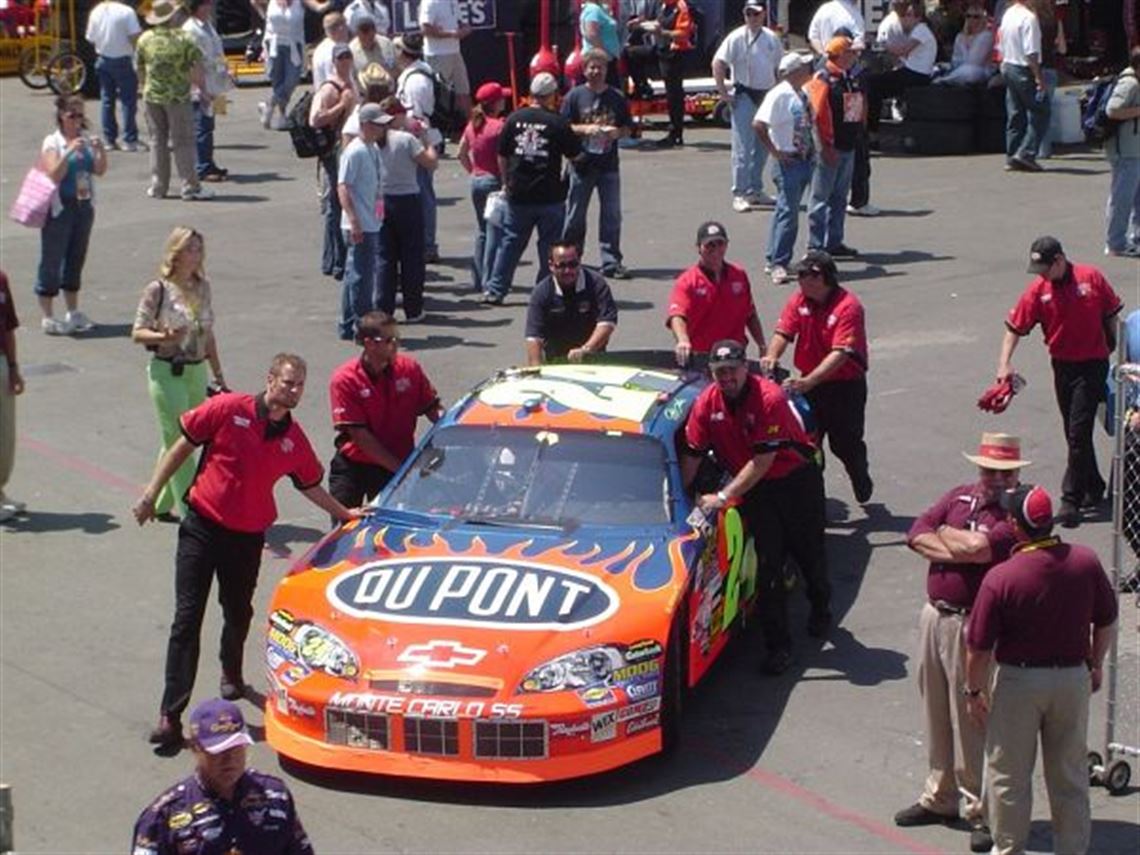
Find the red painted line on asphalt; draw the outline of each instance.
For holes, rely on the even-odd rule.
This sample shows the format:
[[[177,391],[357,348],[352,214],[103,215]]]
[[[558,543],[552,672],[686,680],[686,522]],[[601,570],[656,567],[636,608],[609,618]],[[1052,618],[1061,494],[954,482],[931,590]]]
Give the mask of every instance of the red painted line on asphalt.
[[[43,442],[25,435],[20,437],[21,446],[67,469],[80,473],[105,486],[136,496],[141,493],[143,486],[130,481],[89,462],[82,458],[65,452]]]

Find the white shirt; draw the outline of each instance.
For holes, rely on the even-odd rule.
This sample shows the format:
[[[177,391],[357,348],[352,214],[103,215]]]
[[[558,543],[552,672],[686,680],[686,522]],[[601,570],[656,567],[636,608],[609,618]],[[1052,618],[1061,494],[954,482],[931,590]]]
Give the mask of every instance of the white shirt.
[[[953,48],[951,66],[956,68],[964,65],[975,66],[984,68],[990,66],[993,46],[993,34],[990,29],[986,28],[971,36],[964,31],[956,36]]]
[[[817,10],[810,23],[808,33],[809,41],[813,44],[817,42],[825,47],[837,30],[844,27],[851,31],[857,44],[863,42],[865,34],[865,23],[861,12],[851,0],[829,0]]]
[[[456,31],[460,24],[460,12],[458,0],[423,0],[420,6],[418,20],[421,27],[429,23],[445,31],[452,32]],[[452,55],[460,53],[460,43],[458,38],[442,38],[429,36],[424,33],[424,56]]]
[[[311,58],[312,66],[313,90],[317,89],[333,75],[333,59],[332,52],[336,42],[330,38],[325,37],[314,50]]]
[[[368,14],[375,20],[377,34],[386,34],[390,32],[391,25],[389,12],[386,6],[378,0],[353,0],[346,9],[344,13],[349,30],[355,35],[359,19]]]
[[[925,22],[918,22],[906,37],[915,40],[920,43],[902,59],[903,66],[919,74],[932,75],[937,58],[938,47],[936,38]]]
[[[434,95],[433,71],[423,60],[416,60],[398,75],[396,94],[400,101],[410,114],[426,124],[430,124],[430,117],[434,111],[435,104]],[[442,135],[438,129],[429,127],[427,138],[428,144],[437,145],[442,141]]]
[[[898,14],[892,10],[883,19],[878,26],[876,34],[876,45],[882,48],[887,49],[905,44],[908,39]]]
[[[774,32],[765,27],[752,34],[743,24],[729,33],[722,42],[715,53],[714,60],[724,63],[730,70],[732,82],[752,89],[769,90],[775,85],[777,68],[783,55],[783,48],[779,38]]]
[[[304,31],[304,18],[305,8],[300,0],[293,0],[284,6],[277,0],[269,0],[266,11],[264,40],[266,55],[271,58],[278,55],[279,50],[289,50],[291,64],[301,66],[303,61],[302,50],[305,42]]]
[[[184,23],[182,28],[194,41],[203,55],[203,68],[205,72],[205,88],[209,99],[232,89],[232,82],[225,59],[223,42],[215,29],[209,22],[204,22],[192,16]],[[199,100],[200,91],[194,86],[194,100]],[[205,108],[212,114],[212,103]]]
[[[1032,54],[1039,60],[1041,56],[1041,36],[1039,23],[1035,14],[1022,4],[1009,5],[1002,18],[999,29],[1001,38],[1000,47],[1003,62],[1020,66],[1029,66],[1028,56]]]
[[[134,44],[131,37],[141,34],[141,27],[136,12],[130,7],[116,0],[96,4],[89,14],[85,37],[95,48],[97,54],[108,59],[134,56]]]
[[[756,113],[753,123],[757,127],[761,122],[768,126],[770,140],[780,152],[804,156],[810,151],[811,119],[805,96],[797,92],[790,82],[783,80],[767,93]]]

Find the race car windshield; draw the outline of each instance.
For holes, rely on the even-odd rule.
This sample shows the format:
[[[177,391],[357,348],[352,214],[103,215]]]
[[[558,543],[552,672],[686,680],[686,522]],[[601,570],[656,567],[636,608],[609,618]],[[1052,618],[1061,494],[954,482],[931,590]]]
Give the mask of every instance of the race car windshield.
[[[396,510],[445,515],[473,522],[568,527],[579,525],[646,525],[670,522],[667,469],[663,445],[652,438],[632,435],[480,428],[455,426],[439,430],[420,452],[384,504]]]

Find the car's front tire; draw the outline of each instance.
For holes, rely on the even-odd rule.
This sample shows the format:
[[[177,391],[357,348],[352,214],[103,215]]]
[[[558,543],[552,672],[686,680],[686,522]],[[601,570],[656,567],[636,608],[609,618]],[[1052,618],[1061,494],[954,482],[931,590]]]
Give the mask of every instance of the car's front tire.
[[[687,692],[687,673],[689,632],[688,619],[688,599],[686,595],[677,611],[671,626],[665,659],[662,692],[661,717],[662,751],[667,754],[674,752],[680,743],[683,714]]]

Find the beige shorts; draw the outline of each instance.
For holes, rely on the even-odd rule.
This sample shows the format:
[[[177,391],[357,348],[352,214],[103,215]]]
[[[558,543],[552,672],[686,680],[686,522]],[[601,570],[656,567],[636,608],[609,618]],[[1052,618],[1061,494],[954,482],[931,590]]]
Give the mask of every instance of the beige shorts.
[[[432,69],[453,86],[457,95],[469,95],[471,91],[468,73],[461,53],[433,56],[426,56],[425,60]]]

